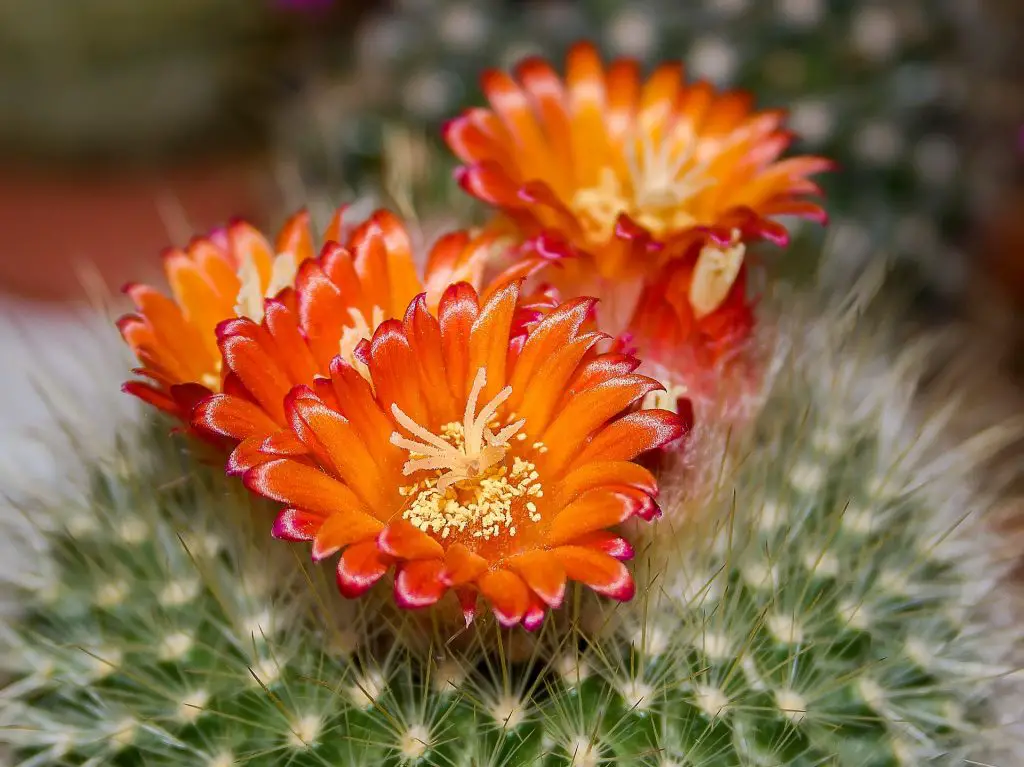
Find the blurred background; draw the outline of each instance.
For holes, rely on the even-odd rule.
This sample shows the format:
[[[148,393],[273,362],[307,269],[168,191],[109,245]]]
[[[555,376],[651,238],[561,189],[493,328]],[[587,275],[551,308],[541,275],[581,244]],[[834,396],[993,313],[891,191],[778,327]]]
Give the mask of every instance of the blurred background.
[[[839,280],[884,253],[926,321],[969,317],[986,337],[1020,340],[1024,302],[1024,56],[1024,4],[1017,0],[310,0],[0,0],[0,323],[0,352],[11,360],[16,344],[73,344],[78,323],[67,311],[87,295],[82,284],[116,289],[127,279],[158,279],[160,251],[236,214],[274,228],[288,211],[303,204],[321,210],[384,187],[411,190],[416,209],[426,217],[452,203],[451,162],[437,139],[439,124],[466,104],[480,103],[476,76],[486,66],[506,66],[532,52],[559,59],[573,40],[595,39],[608,55],[630,55],[649,61],[681,57],[692,77],[751,89],[763,106],[786,106],[799,139],[796,150],[834,156],[842,169],[826,180],[832,223],[827,232],[801,228],[796,248],[782,260],[797,272],[822,257]]]

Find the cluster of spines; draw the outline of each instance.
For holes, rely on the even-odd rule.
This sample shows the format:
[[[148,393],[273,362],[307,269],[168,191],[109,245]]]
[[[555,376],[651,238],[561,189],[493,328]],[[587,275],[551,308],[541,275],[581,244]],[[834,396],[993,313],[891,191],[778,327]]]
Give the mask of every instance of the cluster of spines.
[[[3,694],[2,724],[24,767],[54,764],[239,765],[288,764],[595,765],[619,762],[666,767],[689,765],[906,765],[976,756],[987,717],[986,677],[1000,672],[980,663],[979,642],[995,640],[972,633],[964,570],[943,554],[947,531],[935,525],[927,494],[907,485],[907,468],[891,461],[874,417],[848,418],[797,375],[778,381],[745,445],[731,446],[719,477],[695,489],[683,480],[689,467],[666,468],[665,518],[651,537],[639,539],[635,574],[642,588],[632,603],[608,608],[579,595],[535,637],[487,626],[459,633],[430,615],[393,613],[380,602],[345,603],[323,582],[330,576],[257,536],[250,515],[269,524],[265,510],[187,453],[172,447],[144,462],[99,467],[85,503],[68,511],[50,538],[59,579],[36,597],[26,617],[8,637],[14,680]]]

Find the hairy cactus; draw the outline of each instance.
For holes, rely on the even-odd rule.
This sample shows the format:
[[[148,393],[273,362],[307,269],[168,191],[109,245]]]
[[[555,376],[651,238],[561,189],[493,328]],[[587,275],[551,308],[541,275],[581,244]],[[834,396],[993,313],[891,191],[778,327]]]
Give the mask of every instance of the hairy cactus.
[[[893,355],[891,339],[849,323],[857,306],[797,317],[789,297],[785,319],[766,323],[760,338],[772,373],[749,405],[750,421],[727,430],[710,419],[692,435],[687,457],[661,465],[663,519],[648,530],[635,529],[637,598],[611,608],[578,593],[534,635],[481,622],[471,630],[453,630],[441,613],[401,613],[381,601],[346,602],[336,595],[327,570],[300,562],[292,548],[268,540],[268,512],[187,444],[153,437],[167,425],[126,425],[116,451],[86,457],[89,479],[83,493],[59,502],[31,499],[21,505],[43,547],[39,560],[15,577],[24,614],[3,632],[9,683],[0,695],[2,734],[20,767],[51,765],[573,765],[630,764],[675,767],[806,765],[1016,764],[1023,754],[1008,721],[1020,708],[1012,672],[1022,650],[1020,633],[1005,625],[1004,547],[986,525],[1000,486],[977,476],[1010,428],[1003,424],[953,443],[945,427],[956,403],[922,411],[917,395],[928,347],[922,340]]]

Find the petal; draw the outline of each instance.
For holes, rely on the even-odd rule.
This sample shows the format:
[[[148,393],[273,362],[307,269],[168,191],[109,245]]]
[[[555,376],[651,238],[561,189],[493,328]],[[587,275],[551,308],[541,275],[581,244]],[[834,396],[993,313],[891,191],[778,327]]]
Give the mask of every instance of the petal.
[[[230,250],[236,262],[236,270],[243,262],[246,255],[251,257],[259,275],[261,293],[265,292],[270,283],[274,254],[270,244],[256,228],[243,221],[235,221],[230,224],[227,230]]]
[[[390,444],[389,440],[394,427],[393,422],[381,409],[374,396],[370,383],[346,361],[340,357],[336,357],[331,363],[330,371],[332,388],[346,417],[365,443],[367,448],[376,458],[382,464],[400,459],[404,462],[403,451]]]
[[[288,508],[280,512],[275,521],[272,531],[273,538],[295,542],[312,541],[325,520],[324,516],[300,509]]]
[[[606,104],[605,77],[600,57],[595,46],[588,42],[574,44],[568,53],[566,63],[566,79],[571,118],[571,135],[573,142],[573,158],[575,166],[575,181],[578,187],[584,188],[596,185],[601,168],[605,165],[608,145],[604,112]]]
[[[600,551],[620,561],[627,561],[635,557],[635,551],[629,542],[614,533],[606,531],[595,531],[573,541],[572,545]]]
[[[464,544],[456,543],[449,546],[445,554],[444,569],[440,577],[443,582],[450,586],[457,587],[473,582],[486,571],[488,564],[485,559],[469,550]]]
[[[585,322],[592,316],[596,300],[591,298],[579,298],[558,306],[534,327],[517,359],[515,367],[508,380],[514,391],[509,401],[509,409],[518,412],[529,382],[536,376],[541,367],[572,339],[576,337]]]
[[[342,554],[337,565],[336,580],[340,592],[344,597],[352,599],[360,596],[372,587],[388,570],[389,563],[378,550],[375,541],[366,541],[348,547]]]
[[[643,453],[663,446],[683,436],[689,430],[678,414],[664,410],[649,409],[629,414],[618,419],[601,429],[574,459],[572,466],[577,467],[596,460],[631,460]]]
[[[299,317],[300,324],[320,368],[324,369],[339,352],[342,329],[351,321],[347,311],[348,307],[341,290],[328,276],[317,261],[308,261],[301,266],[296,279]],[[349,295],[358,295],[360,291],[357,282],[355,287],[349,288]]]
[[[377,540],[378,547],[385,553],[397,559],[415,560],[426,559],[435,559],[439,561],[445,554],[444,548],[434,539],[405,520],[400,519],[387,525],[380,533]]]
[[[299,264],[314,257],[315,253],[312,233],[310,229],[310,216],[307,210],[300,210],[289,218],[282,228],[276,240],[276,254],[291,253],[295,256],[295,262]]]
[[[551,147],[551,155],[560,174],[555,176],[553,187],[558,193],[564,195],[568,193],[571,181],[570,166],[572,159],[571,129],[566,107],[565,92],[561,81],[556,73],[548,63],[537,57],[531,57],[521,62],[516,69],[516,75],[524,90],[531,99],[532,105],[541,122],[545,136]]]
[[[270,348],[254,338],[240,333],[230,333],[222,336],[219,342],[226,367],[236,374],[248,390],[272,419],[281,424],[285,423],[283,401],[294,384],[279,366],[273,356]]]
[[[591,433],[633,403],[649,393],[663,388],[661,384],[653,379],[635,374],[628,374],[595,385],[570,397],[564,407],[545,430],[541,439],[549,448],[546,463],[550,470],[560,468],[574,456]]]
[[[439,579],[443,566],[440,560],[430,559],[403,563],[399,566],[394,586],[395,599],[398,605],[404,608],[414,609],[426,607],[435,604],[444,594],[448,587]]]
[[[589,533],[609,528],[621,523],[638,513],[641,507],[634,496],[620,492],[610,492],[603,490],[592,490],[561,510],[550,524],[546,538],[550,545],[568,544]]]
[[[522,619],[530,604],[529,592],[524,582],[515,574],[507,570],[497,570],[486,572],[478,581],[479,590],[488,600],[495,615],[502,626],[509,627],[518,624]]]
[[[253,492],[284,504],[328,515],[341,511],[368,511],[362,502],[351,489],[319,470],[290,459],[277,459],[253,468],[244,475],[244,484]]]
[[[465,407],[456,404],[448,389],[441,343],[440,325],[437,320],[428,310],[426,294],[419,294],[409,306],[404,319],[405,328],[414,355],[418,362],[417,371],[420,377],[422,390],[431,394],[427,399],[431,423],[445,423],[461,419]]]
[[[620,562],[607,554],[578,546],[563,546],[552,550],[564,568],[568,578],[585,584],[598,593],[616,600],[625,601],[631,600],[635,593],[635,584],[627,568]]]
[[[238,440],[242,440],[257,435],[268,435],[281,428],[260,407],[240,397],[224,394],[216,394],[201,401],[193,411],[192,422],[194,426],[216,434]]]
[[[547,614],[546,608],[543,602],[534,597],[530,599],[530,603],[522,618],[522,625],[525,630],[529,632],[533,632],[540,628]]]
[[[272,433],[263,440],[260,446],[261,452],[271,456],[300,456],[308,454],[307,446],[291,431],[283,429]]]
[[[388,414],[392,414],[392,406],[396,405],[415,422],[423,424],[427,421],[427,411],[417,376],[409,374],[416,369],[417,362],[400,320],[391,319],[384,322],[374,332],[371,342],[369,369],[379,405]]]
[[[267,300],[265,304],[265,324],[275,342],[276,360],[293,384],[310,382],[321,372],[305,339],[299,329],[299,319],[296,312],[277,300]]]
[[[238,443],[230,453],[224,472],[229,476],[242,476],[250,470],[262,464],[274,459],[274,456],[263,452],[262,447],[264,440],[261,434],[245,439]]]
[[[146,403],[161,410],[179,418],[183,418],[187,415],[182,412],[177,403],[165,392],[149,384],[138,381],[130,381],[123,384],[121,388],[123,392],[134,396]]]
[[[658,492],[657,480],[649,470],[633,462],[623,461],[596,461],[584,464],[572,470],[549,491],[550,501],[553,506],[559,508],[571,502],[584,493],[595,488],[605,486],[621,486],[630,487],[655,497]]]
[[[327,517],[316,534],[312,551],[312,560],[319,561],[333,554],[342,548],[375,537],[382,528],[382,522],[366,514],[355,511],[345,511],[333,514]]]
[[[467,193],[487,203],[498,207],[515,208],[523,207],[518,196],[518,187],[501,166],[493,161],[486,160],[472,165],[459,167],[456,171],[455,179]]]
[[[469,346],[469,364],[467,385],[475,378],[477,371],[482,368],[486,371],[486,384],[480,395],[480,403],[486,403],[495,397],[506,385],[506,365],[512,320],[519,294],[519,284],[512,283],[498,291],[483,305],[470,331]]]
[[[368,507],[384,511],[393,497],[397,498],[393,486],[389,487],[380,473],[374,456],[369,453],[355,430],[342,414],[326,405],[319,397],[306,395],[299,389],[300,396],[289,395],[287,410],[290,422],[297,433],[304,436],[307,429],[316,441],[318,458],[342,481],[363,500]],[[304,438],[303,442],[310,445],[310,439]]]
[[[510,559],[508,563],[525,582],[528,587],[545,603],[553,608],[559,608],[564,598],[566,583],[566,573],[560,562],[551,551],[538,550],[518,555]]]
[[[449,389],[453,397],[458,401],[464,401],[468,394],[469,368],[469,358],[468,354],[470,331],[479,313],[478,297],[475,290],[467,283],[456,283],[445,291],[439,303],[438,317],[441,331],[442,347]]]

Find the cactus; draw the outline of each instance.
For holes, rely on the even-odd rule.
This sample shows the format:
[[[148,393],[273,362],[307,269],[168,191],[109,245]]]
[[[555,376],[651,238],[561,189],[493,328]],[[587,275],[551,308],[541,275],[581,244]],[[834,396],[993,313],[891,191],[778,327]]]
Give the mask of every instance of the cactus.
[[[649,530],[635,529],[637,597],[613,608],[578,593],[534,635],[480,621],[470,630],[450,626],[444,612],[408,613],[392,608],[388,599],[348,602],[337,596],[327,570],[301,562],[292,548],[269,540],[270,510],[249,496],[187,439],[166,440],[167,423],[127,423],[115,450],[83,456],[89,479],[76,495],[56,503],[38,494],[21,505],[45,545],[36,563],[16,576],[22,615],[3,632],[9,683],[0,695],[2,734],[20,767],[51,765],[572,765],[633,764],[659,767],[805,765],[1017,764],[1024,753],[1008,722],[1018,712],[1020,636],[997,618],[1010,598],[1002,545],[987,525],[1002,486],[981,470],[1012,429],[1005,422],[955,444],[946,425],[957,404],[921,409],[927,340],[901,345],[863,320],[851,328],[857,300],[808,313],[780,290],[772,304],[787,311],[763,323],[760,341],[769,370],[763,390],[750,397],[750,421],[727,427],[710,417],[692,434],[685,458],[667,456],[660,467],[664,518]]]
[[[966,16],[983,29],[980,11],[940,0],[913,0],[893,6],[866,0],[792,0],[758,3],[741,0],[589,0],[578,2],[466,2],[462,0],[419,0],[401,3],[366,19],[355,33],[355,54],[343,47],[333,49],[345,59],[325,61],[281,121],[278,146],[284,156],[295,161],[305,189],[333,198],[337,190],[383,174],[394,124],[435,135],[442,120],[470,104],[483,103],[476,79],[484,67],[509,67],[526,54],[539,52],[558,63],[570,44],[585,37],[599,42],[606,55],[631,55],[650,63],[671,59],[684,59],[690,76],[751,90],[762,107],[780,106],[791,110],[791,126],[800,137],[797,150],[836,158],[844,172],[822,183],[829,195],[834,235],[824,245],[824,257],[842,269],[845,280],[881,247],[894,252],[897,265],[922,286],[925,298],[954,299],[963,286],[964,255],[959,251],[965,216],[964,163],[954,137],[967,94],[962,66],[952,57]],[[822,237],[809,226],[786,258],[796,275],[806,273],[806,263],[822,255]],[[439,177],[448,177],[447,154],[430,141],[420,143],[445,157],[436,167]],[[431,177],[421,184],[425,198],[446,188]]]

